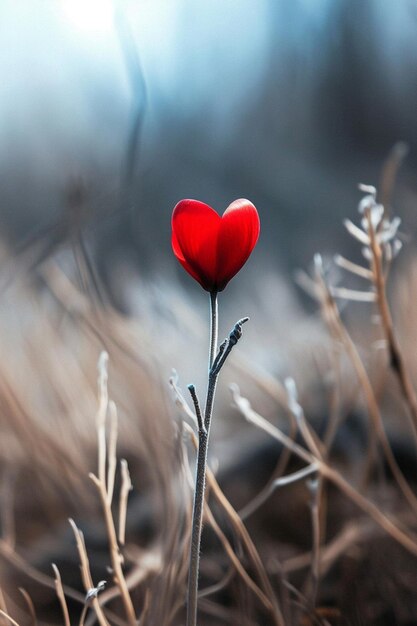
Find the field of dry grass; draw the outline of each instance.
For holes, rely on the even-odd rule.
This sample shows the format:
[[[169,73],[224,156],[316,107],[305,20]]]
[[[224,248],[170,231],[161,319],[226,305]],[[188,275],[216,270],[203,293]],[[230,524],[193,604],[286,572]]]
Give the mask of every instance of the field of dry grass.
[[[314,299],[315,313],[287,304],[284,319],[278,308],[291,289],[272,270],[258,284],[254,301],[246,290],[231,304],[223,294],[227,319],[239,319],[247,296],[252,320],[222,373],[216,405],[201,559],[199,624],[248,626],[330,624],[415,624],[417,612],[416,456],[417,450],[417,362],[414,302],[417,296],[417,263],[410,248],[398,257],[400,237],[396,218],[383,212],[369,194],[361,209],[345,227],[363,249],[362,265],[339,258],[330,267],[317,255],[311,275],[301,272],[296,280]],[[199,303],[179,285],[130,277],[121,285],[131,306],[131,314],[120,314],[105,297],[98,299],[82,254],[74,265],[69,248],[66,259],[49,257],[32,272],[25,270],[25,261],[3,256],[6,278],[0,304],[0,421],[0,607],[3,624],[81,624],[163,626],[184,624],[195,453],[195,418],[185,393],[187,383],[204,384],[207,323]],[[341,281],[336,284],[332,268],[339,266]],[[221,335],[229,332],[221,319]]]

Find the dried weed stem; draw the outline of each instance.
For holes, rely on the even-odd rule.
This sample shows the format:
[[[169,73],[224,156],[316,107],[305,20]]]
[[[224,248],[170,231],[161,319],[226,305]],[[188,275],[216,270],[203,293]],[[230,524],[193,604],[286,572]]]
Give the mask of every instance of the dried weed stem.
[[[198,422],[198,443],[195,488],[192,519],[192,528],[189,572],[188,577],[187,610],[186,622],[187,626],[197,626],[198,583],[201,539],[203,519],[207,459],[209,435],[213,404],[218,375],[213,374],[213,366],[217,349],[218,325],[218,311],[217,292],[211,292],[210,297],[210,333],[209,356],[209,375],[206,405],[203,419],[198,399],[193,386],[188,387],[195,407],[195,411]]]
[[[63,615],[64,621],[64,626],[71,626],[70,618],[67,604],[60,573],[56,565],[52,563],[52,567],[55,575],[55,583],[56,593],[60,603]]]
[[[36,613],[35,607],[31,597],[27,591],[23,588],[19,586],[19,591],[22,595],[26,604],[30,618],[30,622],[31,626],[36,626],[38,622],[37,618]]]
[[[384,427],[378,404],[369,378],[363,363],[356,347],[340,317],[339,310],[322,274],[320,264],[316,262],[316,295],[321,305],[322,315],[329,329],[330,333],[344,348],[351,362],[363,392],[368,412],[371,419],[373,428],[370,433],[375,433],[379,440],[388,465],[404,496],[414,511],[417,513],[417,498],[409,485],[397,463],[393,453],[387,436]]]
[[[86,593],[95,587],[91,575],[88,557],[85,545],[83,534],[77,527],[74,521],[71,518],[69,521],[73,530],[76,541],[80,561],[81,573],[84,586]],[[91,603],[96,613],[100,626],[110,626],[98,601],[97,597],[92,598]],[[84,616],[86,611],[83,610]],[[87,606],[85,602],[85,610]]]
[[[220,538],[227,553],[232,563],[236,570],[246,583],[251,590],[255,593],[265,606],[272,614],[274,621],[277,626],[284,626],[284,621],[273,590],[270,583],[261,559],[240,516],[232,506],[222,490],[216,479],[214,474],[208,466],[206,475],[207,483],[211,493],[226,515],[236,535],[240,539],[248,554],[262,586],[263,591],[259,588],[247,574],[242,575],[242,567],[232,548],[228,549],[230,545],[214,518],[209,508],[208,519],[213,528]],[[193,431],[186,426],[187,431],[195,448],[199,445]],[[226,541],[228,545],[226,548]],[[225,577],[228,579],[229,575]]]
[[[401,348],[395,333],[394,326],[386,292],[386,278],[383,265],[383,251],[380,243],[376,236],[375,228],[372,222],[371,213],[371,208],[365,209],[365,216],[368,222],[368,230],[370,242],[372,278],[376,294],[376,301],[380,312],[382,328],[388,345],[390,365],[397,378],[411,417],[411,424],[414,437],[417,444],[417,397],[415,392],[403,358]]]
[[[123,559],[119,545],[111,506],[116,467],[115,452],[117,436],[117,425],[115,407],[112,412],[113,416],[109,449],[111,455],[107,462],[106,423],[106,418],[108,406],[107,373],[107,366],[108,356],[106,352],[101,353],[98,366],[99,372],[98,384],[99,398],[99,407],[97,417],[98,454],[98,477],[90,472],[89,476],[96,487],[101,501],[107,533],[114,581],[119,589],[127,620],[131,626],[136,626],[137,621],[135,612],[122,567]],[[121,524],[119,528],[124,541],[124,529],[127,495],[132,485],[127,482],[128,471],[125,467],[124,474],[124,485],[120,511],[121,515]],[[108,463],[107,484],[106,486],[106,467]]]
[[[13,618],[4,611],[1,608],[0,611],[0,615],[4,617],[7,620],[14,626],[20,626]]]
[[[218,315],[217,292],[210,292],[210,332],[208,385],[205,408],[203,416],[194,386],[190,384],[189,389],[194,404],[198,427],[198,441],[196,475],[192,521],[192,527],[187,598],[187,611],[186,622],[187,626],[196,626],[197,621],[198,581],[203,514],[206,480],[207,457],[209,436],[212,416],[214,399],[219,373],[231,351],[242,335],[242,326],[249,318],[244,318],[238,321],[226,340],[222,342],[217,352],[218,322]]]
[[[335,485],[364,512],[368,515],[395,540],[413,555],[417,556],[417,538],[401,529],[399,525],[382,512],[374,503],[367,499],[346,480],[342,477],[340,473],[328,465],[328,463],[317,458],[310,452],[293,441],[280,430],[252,409],[248,400],[241,396],[237,386],[233,385],[232,390],[234,404],[245,419],[268,434],[286,447],[290,448],[293,453],[308,464],[316,463],[318,467],[318,472],[324,477],[328,479]]]

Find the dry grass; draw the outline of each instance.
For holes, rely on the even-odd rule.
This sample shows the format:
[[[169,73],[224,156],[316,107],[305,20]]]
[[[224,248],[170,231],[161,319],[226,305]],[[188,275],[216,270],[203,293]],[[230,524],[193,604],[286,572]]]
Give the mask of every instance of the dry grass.
[[[368,286],[333,285],[319,256],[311,277],[302,274],[300,281],[317,301],[321,319],[300,320],[299,338],[303,336],[303,352],[298,345],[291,358],[287,353],[288,371],[297,380],[277,376],[270,366],[272,353],[258,360],[254,355],[261,324],[252,318],[253,334],[247,334],[225,368],[223,384],[235,379],[244,393],[233,387],[233,398],[221,393],[214,413],[219,426],[214,438],[208,489],[201,563],[199,624],[255,626],[309,624],[411,624],[417,613],[416,399],[417,370],[414,303],[417,292],[417,263],[411,259],[398,276],[389,277],[396,249],[396,222],[381,212],[371,194],[363,210],[362,231],[350,221],[346,227],[365,249],[365,266],[338,257],[338,265]],[[2,623],[37,624],[174,626],[184,623],[197,421],[174,376],[168,385],[172,364],[181,372],[200,368],[192,347],[201,341],[205,326],[185,296],[171,284],[154,295],[144,283],[136,316],[126,317],[92,297],[86,272],[82,286],[52,258],[38,267],[36,286],[23,278],[3,292],[0,315],[3,357],[0,363],[0,523],[0,611]],[[352,298],[369,312],[352,328],[338,303]],[[268,346],[278,352],[281,328],[268,325]],[[384,196],[390,197],[389,184],[384,185]]]

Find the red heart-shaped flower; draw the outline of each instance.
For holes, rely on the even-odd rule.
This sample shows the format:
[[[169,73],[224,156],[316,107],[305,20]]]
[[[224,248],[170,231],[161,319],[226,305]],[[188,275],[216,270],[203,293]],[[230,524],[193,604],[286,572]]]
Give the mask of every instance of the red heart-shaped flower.
[[[175,206],[172,217],[172,247],[175,255],[181,264],[193,278],[199,282],[204,289],[210,292],[222,291],[230,280],[242,267],[250,255],[258,239],[260,228],[259,217],[255,206],[246,199],[239,199],[230,204],[222,216],[208,205],[196,200],[186,199],[181,201]]]

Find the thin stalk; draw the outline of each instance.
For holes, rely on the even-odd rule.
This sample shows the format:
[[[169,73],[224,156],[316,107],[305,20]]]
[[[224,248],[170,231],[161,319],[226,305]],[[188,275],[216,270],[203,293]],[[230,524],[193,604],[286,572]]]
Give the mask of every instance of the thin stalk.
[[[200,554],[200,548],[202,528],[203,511],[205,488],[205,476],[207,456],[208,440],[208,434],[204,426],[199,431],[199,443],[197,461],[196,477],[192,525],[192,531],[188,583],[187,606],[187,618],[186,622],[187,626],[196,626],[197,622],[197,607],[198,581]]]
[[[55,583],[56,593],[58,598],[60,602],[63,615],[64,623],[65,626],[71,626],[71,622],[70,618],[66,599],[59,570],[55,564],[51,564],[54,571],[55,577]]]
[[[314,612],[316,605],[320,576],[320,559],[321,537],[320,514],[320,502],[322,498],[322,490],[323,486],[321,477],[318,477],[308,482],[311,497],[310,504],[310,509],[312,529],[312,548],[310,574],[310,597],[311,607]]]
[[[384,426],[376,398],[363,362],[354,343],[342,321],[337,307],[322,276],[318,274],[317,278],[321,293],[320,299],[323,317],[331,333],[343,346],[351,362],[363,391],[368,411],[373,427],[371,431],[379,440],[388,465],[404,496],[416,513],[417,511],[417,499],[401,470],[392,451]],[[375,451],[376,441],[372,444]]]
[[[207,467],[207,482],[211,493],[226,515],[243,547],[245,547],[254,568],[262,584],[263,589],[268,600],[272,608],[273,619],[276,626],[286,626],[278,605],[276,601],[276,597],[270,583],[260,557],[239,514],[234,509],[222,491],[212,471]],[[191,440],[196,449],[198,445],[197,439],[191,430]],[[289,483],[289,477],[285,477],[277,480],[287,480]],[[201,590],[198,597],[202,597]],[[307,472],[304,469],[304,478]],[[290,476],[294,478],[296,473]],[[313,471],[317,471],[316,466]]]
[[[213,291],[215,292],[210,292],[210,334],[209,357],[209,374],[215,358],[217,352],[218,332],[218,307],[217,292]]]
[[[198,581],[204,501],[206,477],[207,455],[210,425],[211,421],[215,390],[219,371],[213,371],[212,368],[217,351],[218,319],[217,292],[210,292],[210,322],[209,371],[208,387],[204,418],[204,422],[200,418],[198,434],[199,438],[193,511],[189,573],[188,580],[187,611],[186,626],[196,626],[197,622]],[[193,396],[197,415],[199,414],[199,408]]]
[[[339,488],[355,505],[368,515],[388,534],[412,554],[417,557],[417,539],[406,530],[402,530],[398,523],[379,510],[376,504],[366,498],[339,473],[324,461],[317,458],[310,452],[295,442],[251,408],[250,403],[241,396],[237,386],[231,386],[233,400],[235,405],[246,420],[253,424],[287,447],[302,460],[309,464],[317,463],[317,468],[322,477],[326,478]]]
[[[416,443],[417,441],[417,397],[405,364],[400,345],[396,335],[386,292],[386,280],[383,268],[383,252],[379,243],[371,220],[369,209],[366,214],[372,255],[371,267],[377,299],[377,303],[381,317],[382,326],[388,346],[390,365],[398,380],[404,399],[409,411],[411,427]]]
[[[118,541],[110,504],[108,502],[106,487],[94,474],[88,475],[97,488],[101,500],[104,516],[109,543],[109,547],[113,573],[113,578],[115,583],[119,589],[122,602],[126,613],[127,623],[131,626],[136,626],[137,621],[134,608],[122,567],[122,556],[120,552]]]

